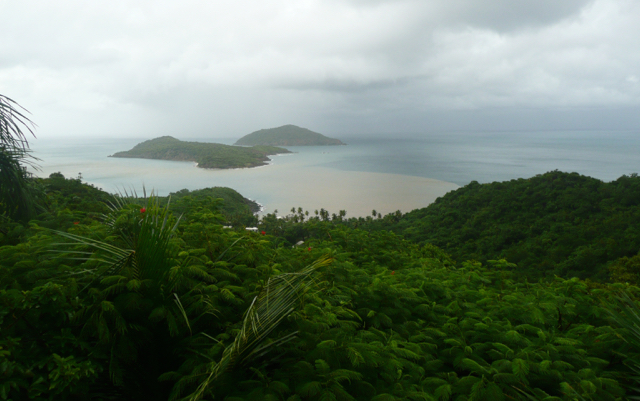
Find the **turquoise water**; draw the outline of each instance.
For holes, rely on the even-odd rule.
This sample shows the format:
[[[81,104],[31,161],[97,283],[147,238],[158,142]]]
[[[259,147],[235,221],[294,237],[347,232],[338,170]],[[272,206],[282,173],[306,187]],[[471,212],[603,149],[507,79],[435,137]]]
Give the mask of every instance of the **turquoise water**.
[[[341,138],[349,146],[315,147],[290,147],[294,154],[275,156],[271,165],[252,169],[224,170],[206,170],[197,168],[190,162],[111,158],[106,156],[127,149],[148,138],[42,138],[32,141],[33,154],[40,159],[41,170],[36,175],[45,176],[58,171],[69,177],[76,177],[81,173],[83,180],[111,192],[135,189],[139,192],[143,186],[162,195],[185,188],[194,189],[215,186],[230,187],[272,209],[302,205],[315,208],[314,199],[332,203],[323,207],[338,211],[343,201],[359,214],[395,198],[401,210],[424,206],[445,192],[473,181],[490,182],[529,177],[553,170],[575,172],[608,181],[615,180],[620,175],[640,172],[640,132],[572,132],[486,132],[425,134],[418,138]],[[402,189],[416,185],[433,187],[431,192],[417,195]],[[416,181],[415,177],[428,178],[456,184],[438,187],[426,180]],[[217,139],[211,141],[230,144],[236,139]],[[367,186],[354,185],[355,180],[367,180]],[[180,138],[184,140],[197,140],[193,138]],[[410,195],[420,199],[407,199]],[[290,200],[299,204],[286,204]]]

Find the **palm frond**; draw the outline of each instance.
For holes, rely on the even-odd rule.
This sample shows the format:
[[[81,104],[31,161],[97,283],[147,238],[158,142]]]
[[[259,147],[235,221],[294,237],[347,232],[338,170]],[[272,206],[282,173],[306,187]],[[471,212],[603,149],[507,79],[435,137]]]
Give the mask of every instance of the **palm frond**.
[[[640,309],[637,303],[628,293],[621,291],[615,297],[616,304],[605,308],[612,321],[619,327],[625,330],[628,333],[622,337],[630,347],[633,354],[628,356],[626,363],[635,375],[628,378],[635,383],[635,387],[628,388],[637,395],[627,397],[630,399],[636,399],[640,400],[640,390],[637,388],[640,387]]]
[[[189,330],[190,334],[192,333],[192,332],[188,316],[179,298],[177,293],[173,293],[175,299],[174,301],[178,308]]]
[[[96,260],[110,264],[108,268],[96,273],[92,278],[80,291],[82,293],[93,284],[108,276],[118,275],[127,267],[131,267],[133,272],[137,272],[137,268],[135,255],[135,251],[122,249],[102,241],[92,239],[74,234],[56,230],[51,231],[74,242],[68,243],[53,243],[54,246],[76,245],[81,244],[102,251],[106,254]],[[60,251],[56,250],[55,252],[61,252],[86,256],[74,258],[70,259],[89,260],[94,254],[93,252],[77,251]],[[134,274],[134,276],[139,276],[139,274]]]
[[[34,201],[28,181],[28,174],[24,165],[25,164],[37,169],[36,159],[30,155],[28,141],[24,129],[35,137],[32,127],[36,125],[24,114],[29,113],[11,99],[0,94],[0,183],[0,214],[5,214],[12,218],[25,221],[30,219],[34,214]]]
[[[10,98],[0,94],[0,145],[4,145],[9,148],[25,150],[28,149],[28,141],[26,136],[21,127],[23,127],[31,134],[35,137],[33,130],[35,124],[25,115],[29,112]]]
[[[126,248],[99,240],[61,231],[51,230],[71,242],[53,244],[57,246],[74,245],[83,245],[98,251],[100,255],[96,258],[95,253],[82,250],[75,250],[63,251],[84,260],[92,259],[107,262],[109,266],[96,275],[83,289],[83,291],[97,281],[108,275],[125,275],[132,279],[141,280],[147,280],[160,289],[163,280],[168,278],[171,266],[171,262],[167,255],[170,241],[178,225],[180,218],[173,224],[169,224],[170,213],[168,204],[163,207],[153,193],[147,198],[145,189],[144,207],[140,208],[135,202],[139,200],[134,192],[130,194],[125,192],[125,196],[116,196],[110,207],[111,211],[104,217],[105,223],[115,230],[118,238],[127,246]]]
[[[25,152],[21,150],[13,150],[0,143],[0,183],[0,213],[4,212],[10,217],[20,220],[27,220],[34,214],[34,200],[31,194],[26,168],[21,163],[24,158]]]
[[[294,309],[296,304],[300,302],[305,292],[314,281],[314,273],[321,267],[329,265],[333,260],[329,257],[323,257],[299,272],[293,273],[286,273],[270,278],[264,288],[254,299],[244,315],[241,331],[236,335],[233,343],[226,347],[220,362],[211,364],[206,379],[202,381],[194,393],[189,397],[189,401],[195,401],[201,398],[207,390],[218,378],[221,374],[232,369],[244,366],[250,361],[265,354],[270,349],[291,340],[296,336],[297,332],[291,333],[265,345],[265,340]]]

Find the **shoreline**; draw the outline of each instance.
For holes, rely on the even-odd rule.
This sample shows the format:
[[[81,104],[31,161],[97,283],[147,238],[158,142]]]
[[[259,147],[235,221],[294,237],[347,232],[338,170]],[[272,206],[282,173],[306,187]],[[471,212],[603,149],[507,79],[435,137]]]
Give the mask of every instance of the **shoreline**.
[[[193,163],[193,167],[199,168],[203,170],[218,171],[236,170],[255,169],[271,165],[273,164],[273,160],[270,158],[262,164],[248,167],[233,167],[227,168],[205,167],[201,167],[197,161],[191,160],[184,160],[162,159],[151,158],[137,157],[114,157],[110,155],[106,158],[125,159],[152,160],[157,161],[175,162],[182,163]]]
[[[118,193],[121,188],[138,189],[145,187],[162,196],[184,189],[194,190],[212,187],[226,187],[234,189],[244,197],[260,204],[260,216],[277,210],[281,213],[287,213],[293,207],[301,207],[311,213],[322,208],[335,214],[344,209],[349,217],[367,217],[374,209],[383,215],[397,211],[406,212],[427,206],[446,193],[460,187],[454,183],[418,176],[388,173],[340,170],[330,165],[332,161],[353,156],[334,151],[337,149],[357,149],[350,147],[336,147],[331,149],[332,156],[326,155],[328,149],[324,147],[318,151],[283,153],[270,156],[264,165],[256,167],[228,169],[210,169],[200,168],[197,162],[156,159],[99,157],[105,150],[103,146],[92,145],[88,152],[67,152],[44,155],[40,171],[33,171],[38,176],[46,176],[54,172],[60,172],[69,177],[76,176],[81,171],[85,181],[110,193]]]
[[[260,201],[263,208],[261,215],[272,213],[276,210],[285,215],[292,209],[300,207],[312,213],[316,210],[324,209],[332,213],[337,213],[341,210],[345,210],[348,217],[368,217],[374,209],[384,215],[400,210],[403,213],[428,206],[438,198],[461,187],[457,184],[428,178],[396,174],[349,171],[337,171],[326,167],[306,168],[302,176],[290,171],[284,176],[285,180],[274,183],[272,192],[280,195],[275,199]]]
[[[120,192],[118,188],[128,188],[132,190],[144,186],[162,197],[182,189],[196,190],[211,187],[226,187],[234,189],[244,197],[257,203],[260,209],[257,213],[260,217],[278,210],[278,215],[287,215],[292,207],[300,207],[312,213],[316,210],[326,209],[330,214],[345,210],[348,217],[366,217],[371,215],[372,209],[384,215],[400,210],[403,213],[428,206],[438,198],[453,190],[460,188],[458,184],[428,178],[396,174],[349,171],[340,171],[326,167],[308,167],[304,169],[293,169],[280,164],[271,164],[269,169],[241,169],[212,171],[207,169],[196,169],[192,162],[182,162],[184,167],[177,169],[169,167],[162,171],[152,167],[145,171],[136,170],[136,174],[130,179],[121,176],[116,183],[104,176],[100,177],[85,169],[83,181],[113,194]],[[45,168],[37,174],[46,176],[49,169]]]
[[[85,181],[111,193],[118,193],[120,188],[134,189],[144,187],[151,189],[161,196],[184,189],[193,190],[212,187],[227,187],[236,190],[244,197],[256,201],[260,206],[259,216],[278,210],[281,214],[299,206],[311,213],[322,208],[333,214],[345,209],[348,217],[365,217],[370,215],[373,209],[382,214],[387,214],[399,210],[404,213],[427,206],[448,192],[461,187],[453,183],[429,178],[397,174],[337,170],[330,167],[313,166],[284,163],[270,163],[268,168],[247,168],[214,170],[194,167],[196,162],[167,163],[163,160],[124,158],[120,159],[106,158],[106,163],[98,163],[90,168],[86,165],[76,167],[56,165],[45,165],[35,175],[47,176],[52,172],[60,171],[66,176],[72,176],[81,170]]]

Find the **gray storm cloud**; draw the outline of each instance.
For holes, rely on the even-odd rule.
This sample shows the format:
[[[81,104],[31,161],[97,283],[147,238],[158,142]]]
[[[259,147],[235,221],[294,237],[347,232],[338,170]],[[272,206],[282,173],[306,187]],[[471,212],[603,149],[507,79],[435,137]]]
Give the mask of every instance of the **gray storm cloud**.
[[[42,135],[132,135],[234,136],[267,127],[291,123],[329,132],[419,132],[432,129],[563,129],[638,128],[640,31],[640,3],[622,0],[511,1],[507,0],[369,1],[240,1],[236,2],[100,1],[74,1],[58,3],[44,1],[0,2],[0,92],[15,99],[31,111]]]

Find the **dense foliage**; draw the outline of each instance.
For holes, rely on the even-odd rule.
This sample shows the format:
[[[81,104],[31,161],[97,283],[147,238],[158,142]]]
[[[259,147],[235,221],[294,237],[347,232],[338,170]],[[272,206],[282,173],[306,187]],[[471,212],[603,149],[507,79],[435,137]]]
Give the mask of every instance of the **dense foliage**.
[[[637,296],[636,287],[586,283],[576,278],[559,278],[534,284],[517,280],[515,266],[504,260],[458,263],[434,245],[418,245],[387,231],[368,231],[338,223],[344,212],[332,219],[323,211],[316,217],[274,219],[267,215],[261,224],[264,233],[221,228],[220,201],[206,196],[207,191],[186,193],[166,208],[158,199],[113,198],[104,204],[104,192],[58,174],[41,182],[51,209],[23,226],[19,241],[0,247],[0,399],[146,399],[309,400],[332,399],[380,400],[621,399],[633,373],[625,363],[638,358],[638,350],[624,340],[629,330],[611,323],[610,313],[621,289]],[[303,244],[292,247],[285,236],[297,223],[308,234]],[[298,279],[296,289],[279,297],[294,281]],[[181,215],[171,214],[171,205],[181,209]],[[268,322],[259,318],[274,315]]]
[[[639,288],[629,284],[588,281],[561,275],[536,281],[523,280],[522,267],[501,258],[491,259],[482,253],[472,260],[457,260],[432,243],[411,241],[382,227],[397,229],[411,220],[399,214],[347,220],[345,211],[330,216],[325,209],[311,215],[298,208],[285,218],[267,214],[259,223],[260,232],[245,230],[241,223],[224,228],[230,219],[221,213],[221,204],[236,202],[233,192],[217,189],[179,192],[172,200],[148,196],[113,196],[56,172],[47,179],[27,179],[30,203],[38,213],[23,219],[7,212],[6,200],[0,198],[4,213],[0,223],[0,400],[23,400],[307,400],[623,400],[636,393],[640,363]],[[555,204],[580,209],[598,196],[584,189],[590,179],[556,172],[533,179],[548,182],[530,196],[556,188]],[[484,192],[472,184],[450,197],[467,200],[451,212],[461,217],[481,203],[471,194]],[[595,213],[607,222],[620,209],[601,199],[598,208],[578,213],[586,229],[592,227],[588,217]],[[615,261],[615,277],[632,277],[638,259],[630,254]],[[414,232],[407,226],[401,230],[407,237],[420,232],[422,219],[413,219]],[[634,188],[636,177],[621,178],[614,187]],[[512,202],[499,213],[488,207],[484,211],[497,219],[514,207]],[[447,214],[440,201],[433,206],[435,215]],[[242,210],[249,205],[243,200],[225,210]],[[579,196],[562,195],[572,182]],[[498,194],[505,187],[493,184],[484,187]],[[596,182],[591,190],[599,193],[608,190]],[[630,195],[624,207],[632,207],[637,199]],[[225,201],[210,196],[222,193],[229,195]],[[445,230],[440,234],[454,238],[456,234]],[[503,184],[519,188],[521,182]],[[613,195],[622,204],[625,196]],[[488,205],[495,196],[486,195]]]
[[[310,130],[293,125],[285,125],[280,127],[268,129],[262,129],[244,136],[237,141],[234,145],[249,146],[265,145],[268,146],[313,146],[336,145],[345,145],[343,142],[337,139],[327,137],[319,133],[314,132]]]
[[[519,273],[533,280],[554,276],[590,278],[602,281],[608,278],[607,267],[613,266],[619,276],[626,274],[629,282],[640,283],[634,275],[640,274],[640,269],[635,266],[635,272],[625,273],[625,267],[634,268],[628,261],[636,256],[640,248],[640,177],[634,174],[607,183],[575,173],[554,171],[531,178],[485,184],[474,182],[447,194],[426,208],[415,210],[404,215],[392,214],[379,219],[360,220],[354,219],[349,222],[352,226],[357,224],[370,230],[390,230],[414,242],[434,244],[442,248],[459,262],[472,259],[484,262],[488,260],[504,258],[518,265]]]
[[[224,187],[214,187],[191,191],[184,189],[171,194],[168,198],[163,199],[163,201],[171,200],[173,213],[180,214],[185,213],[193,206],[193,202],[210,202],[211,199],[216,200],[218,209],[222,215],[226,226],[256,226],[258,219],[255,214],[260,211],[260,205],[256,202],[246,198],[236,191],[230,188]]]
[[[115,153],[110,157],[139,158],[182,161],[195,161],[200,168],[217,168],[221,169],[254,167],[264,165],[268,160],[267,156],[284,153],[290,153],[287,149],[270,146],[259,146],[247,147],[233,146],[214,143],[188,142],[179,140],[169,136],[164,136],[140,143],[130,150]]]

